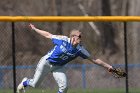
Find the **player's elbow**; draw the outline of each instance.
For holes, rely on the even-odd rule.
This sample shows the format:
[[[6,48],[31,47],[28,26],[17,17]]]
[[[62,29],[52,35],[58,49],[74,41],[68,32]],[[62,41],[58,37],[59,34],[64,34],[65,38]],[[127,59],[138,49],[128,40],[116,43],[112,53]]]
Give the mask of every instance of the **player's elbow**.
[[[46,34],[45,37],[51,39],[52,38],[52,34]]]

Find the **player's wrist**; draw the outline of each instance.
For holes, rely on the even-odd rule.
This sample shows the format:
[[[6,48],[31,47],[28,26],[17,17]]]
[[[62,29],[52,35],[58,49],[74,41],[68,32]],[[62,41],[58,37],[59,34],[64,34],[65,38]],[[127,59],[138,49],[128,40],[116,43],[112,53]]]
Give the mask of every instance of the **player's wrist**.
[[[33,31],[36,31],[36,28],[32,28]]]
[[[113,71],[113,67],[111,66],[110,66],[107,68],[109,72],[112,72]]]

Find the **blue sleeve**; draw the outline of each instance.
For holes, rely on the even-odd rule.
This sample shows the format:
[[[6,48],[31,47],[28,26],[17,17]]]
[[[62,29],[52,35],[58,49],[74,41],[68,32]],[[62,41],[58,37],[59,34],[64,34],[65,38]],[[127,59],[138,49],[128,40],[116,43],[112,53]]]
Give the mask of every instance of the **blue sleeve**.
[[[90,57],[90,55],[88,51],[83,47],[81,48],[80,57],[83,57],[81,58],[86,59]]]
[[[60,45],[62,42],[63,41],[58,39],[52,38],[52,40],[53,44],[58,45]]]
[[[82,53],[80,53],[80,57],[82,57],[84,59],[88,59],[90,57]]]

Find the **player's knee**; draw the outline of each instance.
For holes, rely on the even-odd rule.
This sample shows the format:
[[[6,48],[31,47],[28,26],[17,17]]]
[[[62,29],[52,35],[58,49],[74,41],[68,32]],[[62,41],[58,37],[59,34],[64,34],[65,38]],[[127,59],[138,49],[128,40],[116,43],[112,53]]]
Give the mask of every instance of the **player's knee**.
[[[68,87],[66,87],[64,93],[67,93]]]
[[[67,93],[68,87],[66,87],[68,86],[64,87],[63,93]]]

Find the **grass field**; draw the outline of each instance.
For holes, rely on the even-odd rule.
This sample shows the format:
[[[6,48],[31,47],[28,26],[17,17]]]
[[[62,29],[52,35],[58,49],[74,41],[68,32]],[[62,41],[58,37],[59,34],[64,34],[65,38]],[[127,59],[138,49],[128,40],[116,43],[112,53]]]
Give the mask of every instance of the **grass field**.
[[[125,89],[93,89],[95,90],[87,89],[75,89],[73,90],[69,89],[68,93],[125,93]],[[57,93],[57,90],[56,89],[52,90],[48,89],[30,89],[32,88],[28,89],[27,88],[26,93]],[[0,89],[0,93],[14,93],[12,89]],[[129,93],[140,93],[140,89],[129,89]]]

